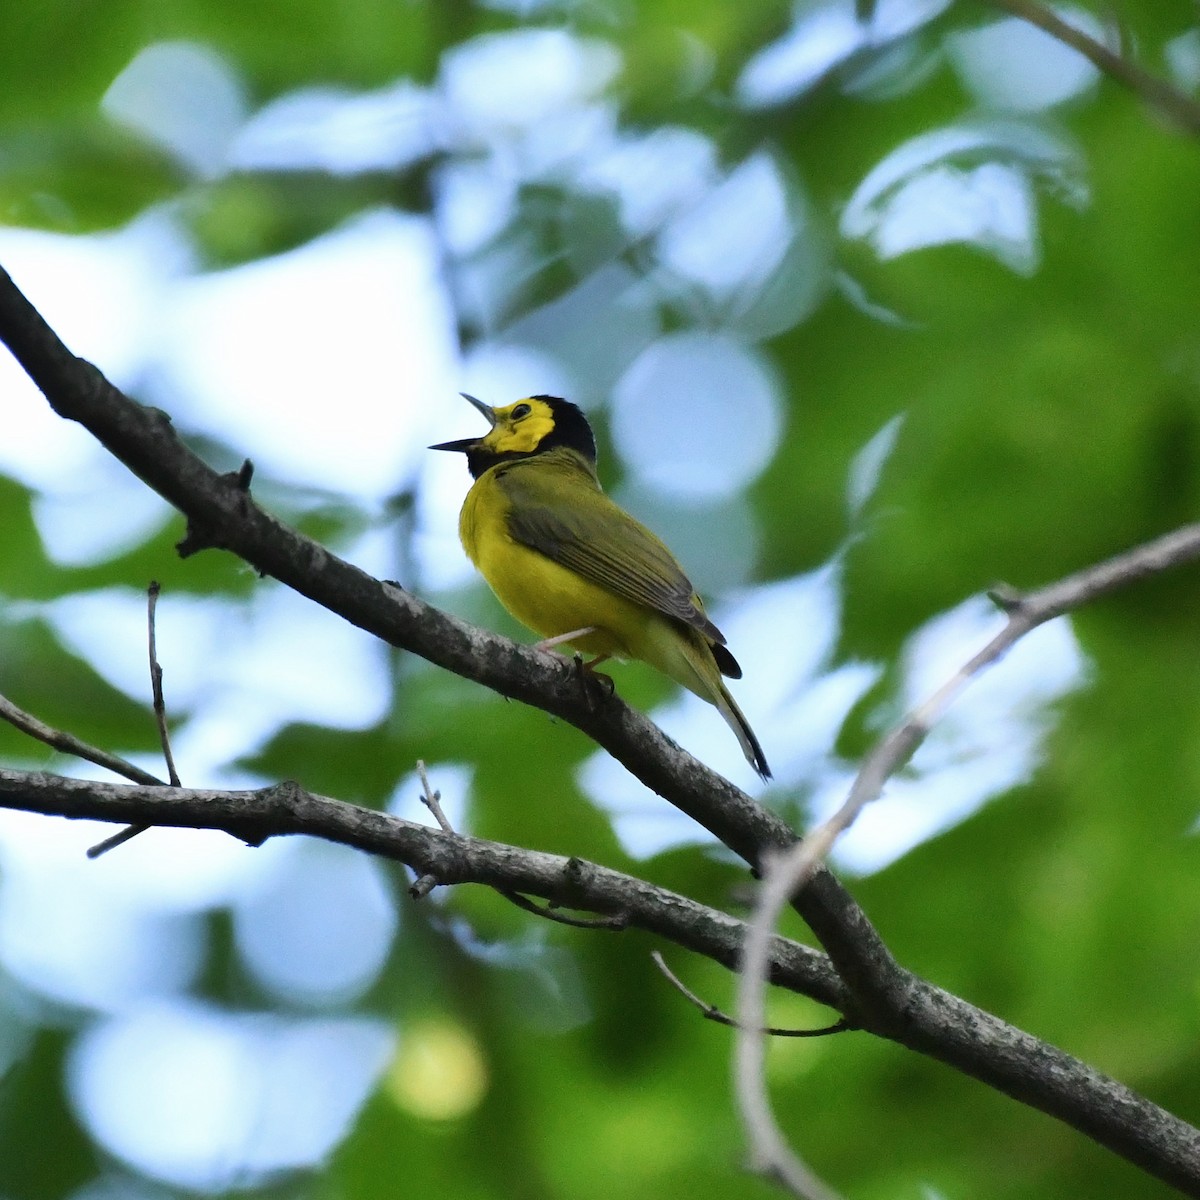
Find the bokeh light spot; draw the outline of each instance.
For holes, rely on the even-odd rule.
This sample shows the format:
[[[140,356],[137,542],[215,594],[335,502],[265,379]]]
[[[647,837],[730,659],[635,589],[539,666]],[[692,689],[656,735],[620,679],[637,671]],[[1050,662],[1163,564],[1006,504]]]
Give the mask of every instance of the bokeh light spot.
[[[1018,18],[1008,18],[973,29],[957,32],[947,39],[947,50],[958,75],[979,101],[992,108],[1013,112],[1037,112],[1076,97],[1096,82],[1100,71],[1081,54],[1050,35]],[[1092,38],[1104,43],[1105,31],[1098,18],[1076,9],[1056,9],[1057,14]]]
[[[485,1095],[488,1085],[488,1074],[481,1048],[475,1038],[461,1025],[439,1020],[426,1020],[414,1024],[402,1036],[400,1047],[386,1078],[387,1091],[397,1106],[412,1115],[429,1120],[446,1121],[462,1117],[474,1110]]]
[[[229,145],[246,116],[243,83],[225,59],[207,47],[184,41],[155,43],[141,50],[114,81],[100,103],[108,117],[134,131],[174,156],[181,164],[202,177],[217,177],[226,165]]]
[[[260,983],[284,1000],[313,1004],[343,1003],[356,998],[373,983],[387,957],[396,925],[396,913],[377,863],[347,848],[314,842],[293,844],[258,889],[237,904],[234,913],[236,943],[241,955]]]
[[[74,1107],[97,1141],[148,1176],[205,1192],[247,1186],[280,1170],[315,1165],[340,1141],[382,1069],[391,1047],[391,1032],[379,1022],[364,1019],[300,1020],[263,1015],[230,1014],[198,1003],[149,1006],[91,1026],[74,1045],[69,1062],[69,1090]]]
[[[777,385],[765,361],[755,350],[727,336],[704,332],[685,332],[664,337],[647,348],[620,379],[614,391],[612,433],[619,453],[633,474],[649,487],[686,496],[707,497],[725,494],[745,487],[764,469],[775,451],[781,428]]]

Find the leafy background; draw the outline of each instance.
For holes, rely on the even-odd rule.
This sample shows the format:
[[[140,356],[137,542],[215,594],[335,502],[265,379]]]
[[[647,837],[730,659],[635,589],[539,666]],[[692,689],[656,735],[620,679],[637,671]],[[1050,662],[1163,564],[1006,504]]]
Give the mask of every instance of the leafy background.
[[[1041,584],[1195,516],[1200,454],[1199,147],[1125,92],[988,5],[881,2],[865,34],[848,3],[440,4],[312,0],[90,5],[38,1],[8,16],[0,55],[0,258],[65,336],[141,399],[162,406],[215,464],[256,458],[258,496],[336,549],[472,618],[517,633],[464,569],[452,543],[462,464],[426,464],[421,446],[470,431],[459,388],[498,403],[532,391],[567,391],[596,418],[608,485],[668,536],[721,613],[748,673],[739,691],[781,778],[764,798],[803,822],[830,802],[882,725],[980,642],[991,583]],[[0,1193],[17,1199],[212,1194],[318,1196],[768,1195],[768,1185],[744,1174],[728,1088],[728,1032],[701,1021],[649,966],[650,938],[548,928],[479,890],[413,905],[402,872],[320,846],[238,847],[200,833],[154,831],[96,864],[81,855],[105,831],[6,814],[0,836]],[[185,783],[291,779],[349,800],[414,812],[413,760],[425,757],[458,825],[484,836],[592,858],[722,906],[739,904],[744,873],[590,754],[577,733],[344,632],[219,554],[175,560],[180,523],[51,420],[15,370],[3,376],[7,433],[0,484],[0,690],[47,721],[155,767],[138,590],[161,578],[160,641]],[[841,863],[901,962],[1195,1119],[1198,1033],[1196,571],[1184,570],[1102,603],[1008,659],[869,815]],[[815,1168],[853,1197],[1156,1195],[1167,1191],[1058,1124],[897,1047],[851,1035],[772,1048],[772,1078],[784,1121]],[[1193,5],[1117,6],[1143,64],[1193,93],[1200,82],[1200,33]],[[631,666],[618,686],[742,783],[745,771],[719,726]],[[669,956],[694,989],[720,1003],[731,989],[720,969]],[[5,762],[79,770],[3,728]],[[775,1023],[820,1024],[817,1006],[778,996]],[[301,261],[298,276],[244,273]]]

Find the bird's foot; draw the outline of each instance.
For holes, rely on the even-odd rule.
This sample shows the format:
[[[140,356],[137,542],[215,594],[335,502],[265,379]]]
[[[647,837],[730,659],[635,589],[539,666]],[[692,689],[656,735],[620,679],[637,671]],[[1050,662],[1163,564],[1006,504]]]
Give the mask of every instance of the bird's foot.
[[[590,712],[595,712],[600,705],[610,700],[615,693],[615,684],[612,677],[595,669],[600,663],[606,662],[611,655],[602,655],[586,662],[581,654],[576,653],[573,660],[574,668],[579,681],[584,700]]]

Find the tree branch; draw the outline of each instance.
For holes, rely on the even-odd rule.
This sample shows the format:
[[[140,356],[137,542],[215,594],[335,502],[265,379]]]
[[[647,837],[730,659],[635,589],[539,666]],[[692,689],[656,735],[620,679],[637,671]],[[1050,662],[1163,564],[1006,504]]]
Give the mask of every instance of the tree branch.
[[[1064,20],[1049,7],[1034,0],[990,0],[994,6],[1033,25],[1080,53],[1111,78],[1133,92],[1177,127],[1192,135],[1200,135],[1200,105],[1192,98]]]
[[[226,476],[215,472],[185,446],[165,413],[138,404],[110,384],[95,366],[74,356],[0,268],[0,336],[60,416],[83,424],[109,451],[188,518],[187,553],[199,546],[220,546],[387,643],[418,654],[434,664],[552,714],[575,726],[606,750],[642,782],[691,817],[756,869],[766,851],[793,845],[798,835],[780,818],[670,741],[648,718],[615,696],[601,704],[589,703],[563,660],[469,625],[426,604],[397,585],[378,581],[260,509],[247,491],[248,471]],[[794,903],[854,990],[863,990],[865,1003],[877,1004],[895,985],[897,966],[863,911],[831,874],[822,870]]]
[[[457,834],[308,792],[290,781],[257,790],[218,790],[132,785],[73,779],[49,773],[19,771],[0,767],[0,807],[61,817],[134,824],[220,830],[255,846],[276,836],[311,835],[399,862],[440,885],[481,884],[496,890],[538,896],[556,906],[621,918],[626,926],[652,933],[736,970],[745,930],[744,922],[671,891],[596,864]],[[848,1004],[847,991],[823,953],[779,937],[773,976],[778,983],[840,1011]]]
[[[222,830],[255,845],[273,836],[305,833],[398,861],[443,885],[472,883],[533,896],[567,908],[621,916],[628,926],[650,932],[736,971],[749,925],[673,892],[595,864],[455,834],[306,792],[292,782],[253,791],[220,791],[102,783],[0,768],[0,807],[73,818]],[[897,985],[901,1004],[889,1028],[868,1030],[955,1068],[1024,1103],[1060,1119],[1130,1161],[1191,1194],[1200,1194],[1200,1133],[1161,1108],[1076,1059],[904,970]],[[826,954],[772,934],[769,938],[769,981],[833,1007],[854,1022],[855,1000]]]
[[[644,783],[690,816],[756,868],[797,841],[788,825],[671,742],[647,718],[617,699],[590,706],[560,660],[467,625],[423,603],[400,587],[373,579],[261,510],[248,493],[248,471],[222,477],[185,447],[164,413],[138,405],[110,385],[93,365],[74,357],[0,269],[0,335],[60,415],[83,424],[120,460],[188,517],[189,532],[182,551],[220,545],[377,637],[463,676],[561,717],[606,749]],[[1015,1098],[1059,1118],[1170,1182],[1186,1181],[1200,1193],[1200,1135],[1178,1119],[1059,1051],[900,969],[856,902],[825,869],[819,869],[792,902],[820,940],[829,958],[782,941],[771,979],[837,1007],[851,1023],[947,1063]],[[443,883],[476,882],[623,919],[734,967],[745,925],[643,882],[579,862],[459,837],[307,795],[291,784],[256,792],[226,793],[100,784],[0,770],[0,806],[125,822],[221,828],[254,843],[279,833],[310,833],[408,862],[421,874]]]
[[[785,899],[801,887],[822,863],[838,837],[852,825],[865,806],[879,797],[887,781],[910,760],[955,697],[974,677],[1004,656],[1018,640],[1048,621],[1135,582],[1200,558],[1200,522],[1178,529],[1023,596],[1004,585],[996,588],[989,595],[1009,616],[1003,629],[876,745],[864,761],[842,806],[818,828],[805,835],[784,860],[777,860],[770,870],[787,875],[781,886]]]
[[[1180,529],[1023,596],[1006,587],[994,589],[991,597],[1009,616],[1003,629],[876,745],[864,761],[841,808],[790,850],[778,853],[768,867],[749,932],[738,991],[735,1090],[752,1149],[752,1159],[759,1169],[782,1180],[796,1195],[807,1198],[827,1195],[823,1186],[790,1148],[772,1113],[765,1075],[765,1041],[762,1032],[769,939],[788,900],[819,870],[838,837],[851,826],[866,805],[879,797],[887,781],[907,763],[957,694],[979,673],[997,661],[1021,638],[1044,623],[1122,587],[1200,557],[1200,523]],[[1158,1159],[1146,1168],[1173,1183],[1184,1177],[1171,1175],[1180,1165],[1171,1159]],[[1200,1151],[1197,1132],[1190,1129],[1191,1155]],[[904,999],[892,995],[887,1002],[901,1004],[890,1012],[906,1012]],[[874,1014],[886,1023],[891,1013],[885,1011]],[[1190,1178],[1192,1186],[1200,1186],[1199,1175]],[[1200,1169],[1200,1158],[1190,1168]]]
[[[163,785],[163,781],[151,773],[124,759],[87,743],[69,733],[50,726],[13,703],[6,697],[0,694],[0,718],[27,735],[51,748],[103,767],[134,782],[152,785]]]

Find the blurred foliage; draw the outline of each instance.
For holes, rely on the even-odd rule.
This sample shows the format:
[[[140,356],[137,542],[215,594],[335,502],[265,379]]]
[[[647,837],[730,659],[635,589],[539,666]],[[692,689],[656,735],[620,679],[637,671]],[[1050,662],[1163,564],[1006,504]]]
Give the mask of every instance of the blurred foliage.
[[[907,141],[981,112],[945,54],[946,40],[995,18],[986,6],[959,3],[893,43],[860,49],[795,94],[759,108],[733,102],[748,62],[793,27],[789,5],[690,0],[530,6],[550,24],[611,43],[622,65],[608,92],[630,133],[682,128],[705,135],[727,170],[763,148],[780,164],[804,239],[755,295],[716,300],[664,270],[653,237],[630,237],[613,196],[556,178],[521,184],[510,220],[482,245],[447,262],[465,339],[512,335],[570,361],[601,402],[618,374],[573,290],[613,263],[655,297],[654,313],[621,309],[619,334],[635,351],[654,327],[756,329],[788,404],[779,450],[748,492],[760,533],[757,579],[807,572],[845,546],[841,658],[892,662],[920,623],[997,581],[1037,586],[1195,517],[1200,486],[1199,146],[1106,80],[1029,123],[1077,153],[1089,198],[1076,204],[1035,180],[1033,264],[1020,272],[977,244],[938,245],[887,258],[839,229],[840,216],[870,170]],[[1092,668],[1089,685],[1066,702],[1036,778],[853,888],[905,965],[1107,1071],[1188,1119],[1200,1117],[1200,982],[1193,941],[1200,899],[1197,568],[1106,600],[1074,621]],[[473,1111],[441,1121],[407,1112],[382,1081],[320,1171],[228,1184],[228,1195],[389,1198],[398,1190],[473,1198],[776,1194],[740,1170],[742,1146],[728,1091],[729,1032],[701,1020],[649,967],[649,937],[544,928],[489,893],[465,888],[439,905],[409,905],[385,968],[360,1007],[405,1030],[422,1018],[449,1023],[485,1062],[488,1090]],[[250,109],[312,84],[368,91],[402,78],[431,85],[456,47],[520,26],[505,8],[429,0],[167,0],[83,5],[42,0],[7,15],[0,59],[0,219],[75,233],[113,227],[162,200],[177,202],[209,267],[244,262],[294,246],[381,202],[427,213],[440,169],[470,148],[432,148],[396,172],[242,171],[202,180],[99,115],[100,96],[139,50],[151,43],[186,38],[222,54],[244,84]],[[815,1168],[855,1200],[909,1197],[1027,1198],[1169,1194],[1079,1135],[933,1062],[858,1034],[772,1048],[778,1111]],[[365,804],[383,804],[415,758],[473,763],[472,832],[632,870],[707,902],[728,907],[744,873],[700,851],[674,850],[642,864],[628,858],[606,817],[571,780],[585,749],[576,732],[397,655],[392,714],[358,733],[291,724],[239,765]],[[0,480],[5,617],[0,626],[0,689],[48,721],[115,751],[151,751],[154,731],[145,709],[111,687],[22,604],[156,576],[178,591],[246,596],[257,581],[224,555],[174,562],[175,520],[137,547],[92,568],[58,567],[40,546],[25,488]],[[15,1199],[176,1192],[117,1173],[64,1097],[64,1053],[85,1015],[10,996],[29,1037],[0,1062],[0,1192]],[[335,546],[371,521],[335,497],[268,490],[273,507]],[[1196,33],[1193,7],[1123,5],[1127,41],[1161,74],[1166,40]],[[901,437],[861,522],[846,516],[846,477],[864,444],[902,412]],[[217,914],[197,994],[218,1005],[245,1005],[252,994]],[[726,1005],[732,983],[718,967],[667,955],[699,994]],[[815,1005],[780,995],[776,1023],[821,1023]],[[0,752],[9,761],[45,761],[39,749],[0,728]],[[639,704],[661,697],[662,685],[632,671],[621,690]],[[478,596],[458,609],[510,629]],[[208,455],[226,470],[241,458],[237,446]],[[894,704],[890,675],[869,706]]]

